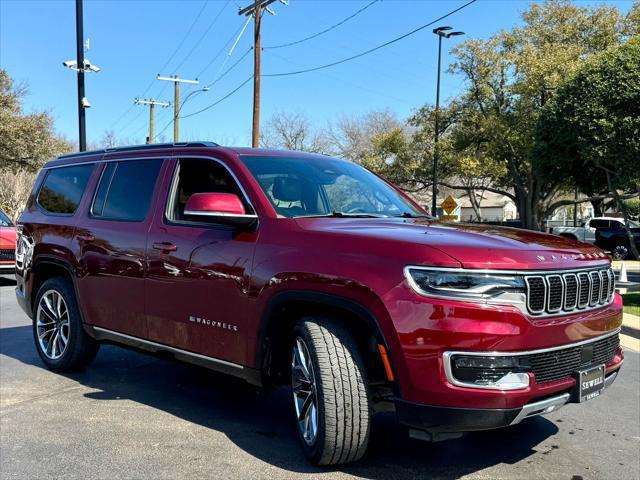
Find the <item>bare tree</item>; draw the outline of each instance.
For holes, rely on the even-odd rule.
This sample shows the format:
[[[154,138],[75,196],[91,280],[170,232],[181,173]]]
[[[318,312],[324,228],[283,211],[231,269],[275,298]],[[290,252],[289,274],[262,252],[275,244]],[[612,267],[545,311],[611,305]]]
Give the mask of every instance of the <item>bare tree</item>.
[[[313,128],[308,117],[302,113],[296,112],[276,112],[266,123],[262,128],[263,132],[261,138],[261,146],[267,148],[279,148],[289,150],[296,150],[317,153],[329,153],[329,144],[323,132]]]
[[[361,163],[363,159],[376,149],[372,140],[377,136],[396,129],[404,129],[405,125],[400,121],[394,113],[387,109],[385,110],[372,111],[362,115],[344,116],[340,117],[335,124],[330,127],[327,134],[332,146],[332,152],[341,157],[349,159],[357,163]]]
[[[35,180],[36,174],[24,169],[15,170],[6,168],[0,169],[0,209],[4,210],[14,221],[18,218],[24,207],[31,191]]]

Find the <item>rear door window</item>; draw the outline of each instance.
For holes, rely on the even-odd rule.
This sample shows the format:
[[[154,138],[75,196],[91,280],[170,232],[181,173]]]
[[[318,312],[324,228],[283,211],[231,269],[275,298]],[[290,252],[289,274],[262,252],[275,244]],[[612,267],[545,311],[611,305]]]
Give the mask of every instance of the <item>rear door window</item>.
[[[48,213],[72,215],[75,212],[79,204],[95,164],[85,164],[56,168],[49,171],[38,194],[37,201],[38,205],[44,209]]]
[[[158,175],[163,162],[160,158],[150,160],[144,160],[113,162],[107,164],[103,172],[94,200],[91,212],[93,217],[112,220],[135,221],[143,221],[146,217],[150,207]]]

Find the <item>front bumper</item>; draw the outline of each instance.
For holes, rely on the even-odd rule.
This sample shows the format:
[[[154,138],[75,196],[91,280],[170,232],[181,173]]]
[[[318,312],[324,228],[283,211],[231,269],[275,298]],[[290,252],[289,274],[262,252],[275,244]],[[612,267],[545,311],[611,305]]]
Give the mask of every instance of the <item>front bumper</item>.
[[[441,440],[453,437],[461,433],[501,428],[517,424],[527,418],[550,413],[573,401],[571,393],[568,391],[561,394],[528,403],[521,408],[497,409],[463,408],[425,405],[396,399],[395,404],[397,414],[400,422],[414,431],[413,436],[433,441]],[[617,370],[608,374],[605,378],[605,390],[616,380],[618,374]],[[415,435],[415,431],[424,433],[422,435]]]

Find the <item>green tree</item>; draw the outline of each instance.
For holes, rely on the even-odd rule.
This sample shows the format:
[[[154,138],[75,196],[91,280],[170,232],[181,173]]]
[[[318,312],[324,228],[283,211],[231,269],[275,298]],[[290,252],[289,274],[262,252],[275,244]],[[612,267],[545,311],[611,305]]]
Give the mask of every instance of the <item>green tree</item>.
[[[535,132],[540,112],[566,78],[574,72],[591,56],[611,46],[620,44],[637,26],[637,2],[626,18],[617,8],[603,5],[594,7],[580,6],[565,0],[552,0],[542,3],[535,3],[522,13],[522,25],[499,33],[485,40],[469,39],[453,50],[455,60],[449,71],[463,76],[466,81],[464,92],[441,111],[441,132],[439,177],[442,184],[469,192],[478,187],[513,198],[525,228],[539,228],[547,215],[553,210],[555,201],[568,186],[556,178],[545,176],[534,165]],[[403,185],[421,185],[425,188],[429,184],[433,149],[433,109],[428,106],[422,108],[410,121],[413,131],[403,145],[397,133],[379,139],[379,158],[370,159],[368,163]]]
[[[70,151],[72,147],[70,143],[55,134],[53,127],[53,120],[47,112],[40,112],[25,114],[22,108],[21,101],[27,92],[24,86],[15,86],[7,71],[0,68],[0,169],[8,169],[12,170],[23,169],[34,171],[40,167],[48,160],[61,153]]]
[[[602,192],[613,197],[618,208],[626,215],[628,209],[626,203],[621,201],[626,196],[638,195],[640,191],[640,37],[634,37],[623,45],[611,48],[588,60],[556,93],[553,100],[544,109],[538,125],[536,151],[536,166],[538,171],[547,178],[574,185],[586,192]]]

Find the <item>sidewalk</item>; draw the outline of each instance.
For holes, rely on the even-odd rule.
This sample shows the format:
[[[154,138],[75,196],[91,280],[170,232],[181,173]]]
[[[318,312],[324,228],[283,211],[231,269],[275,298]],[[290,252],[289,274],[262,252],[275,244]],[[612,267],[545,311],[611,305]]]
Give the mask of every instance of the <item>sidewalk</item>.
[[[635,351],[640,351],[640,317],[627,313],[623,313],[623,322],[621,334],[621,344],[626,347]]]

